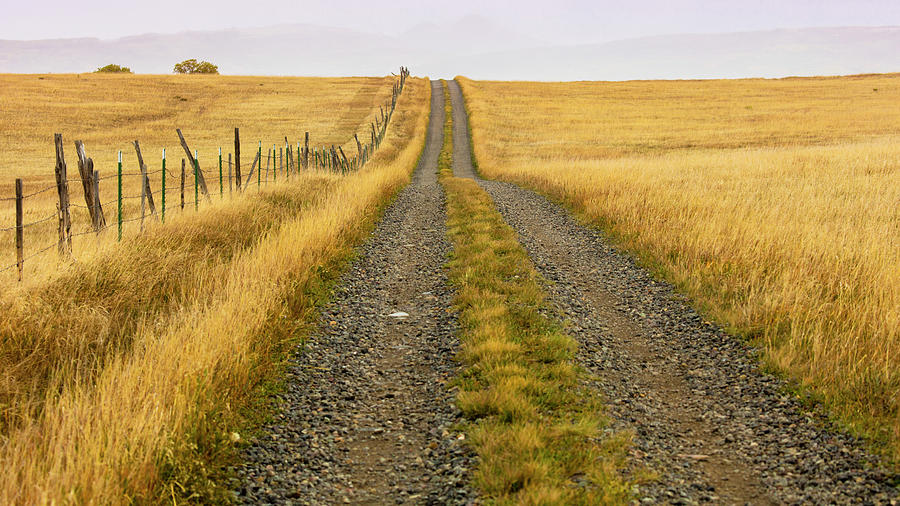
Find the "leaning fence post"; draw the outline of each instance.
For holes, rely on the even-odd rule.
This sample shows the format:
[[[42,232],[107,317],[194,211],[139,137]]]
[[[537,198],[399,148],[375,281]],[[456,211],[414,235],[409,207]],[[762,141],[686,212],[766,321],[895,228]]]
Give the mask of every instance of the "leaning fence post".
[[[18,178],[15,181],[16,203],[16,249],[17,259],[18,281],[22,283],[23,279],[24,250],[23,247],[24,232],[23,217],[23,188],[22,179]]]
[[[123,215],[122,185],[122,152],[118,151],[117,183],[118,193],[117,204],[118,240],[121,241],[122,237]]]
[[[138,139],[133,142],[136,152],[142,181],[141,183],[144,188],[143,196],[144,195],[149,206],[150,212],[156,218],[156,210],[152,192],[149,181],[148,171],[143,159]],[[144,198],[142,198],[143,203]]]
[[[222,154],[222,149],[223,148],[219,147],[218,154],[219,169],[220,189],[220,198],[223,198],[224,194],[223,179]]]
[[[230,152],[228,155],[228,174],[229,190],[229,194],[231,195],[233,191],[232,172],[232,155]]]
[[[166,151],[164,147],[162,151],[162,155],[161,196],[161,220],[164,224],[165,217],[166,203]]]
[[[258,144],[258,157],[260,165],[259,169],[257,171],[257,176],[258,190],[260,189],[261,185],[261,172],[262,174],[261,167],[261,139]]]

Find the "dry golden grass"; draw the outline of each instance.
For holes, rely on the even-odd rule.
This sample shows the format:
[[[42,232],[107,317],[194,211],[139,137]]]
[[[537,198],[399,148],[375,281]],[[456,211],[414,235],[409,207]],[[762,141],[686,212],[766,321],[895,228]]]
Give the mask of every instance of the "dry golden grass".
[[[900,459],[900,127],[900,74],[807,79],[606,83],[516,83],[460,81],[466,95],[476,156],[481,174],[530,186],[571,205],[584,219],[601,226],[683,290],[716,319],[764,348],[766,361],[825,400],[836,415],[854,429],[880,442],[891,459]]]
[[[309,78],[214,76],[168,76],[83,74],[75,75],[0,75],[0,199],[15,196],[14,178],[23,178],[25,195],[54,184],[55,153],[52,134],[62,132],[70,180],[78,177],[74,140],[82,140],[102,178],[100,192],[108,224],[115,224],[116,204],[105,204],[116,198],[117,153],[122,150],[126,174],[139,171],[133,140],[140,141],[145,162],[151,172],[160,170],[162,149],[167,147],[167,215],[175,214],[179,196],[178,188],[183,153],[174,128],[181,128],[191,148],[199,151],[199,159],[211,192],[218,195],[218,148],[222,147],[224,159],[233,149],[233,128],[240,127],[242,144],[242,171],[245,176],[262,140],[264,163],[268,146],[283,147],[286,135],[295,147],[306,131],[310,132],[310,146],[343,145],[349,157],[357,151],[353,133],[368,134],[368,123],[374,119],[378,106],[389,102],[392,78]],[[56,220],[52,219],[25,231],[25,257],[56,241]],[[25,223],[54,215],[57,198],[55,188],[25,201]],[[57,268],[55,248],[26,264],[26,277],[40,279]],[[15,262],[14,232],[0,231],[0,269]],[[14,202],[0,200],[0,230],[16,225]],[[90,220],[85,209],[72,208],[74,234],[90,230]],[[77,238],[74,250],[77,258],[96,248],[95,237]],[[124,195],[140,196],[139,177],[124,177]],[[69,184],[71,203],[85,205],[80,182]],[[139,198],[125,201],[125,219],[139,215]],[[193,181],[189,170],[185,200],[193,201]],[[150,176],[153,192],[161,190],[161,173]],[[14,279],[14,270],[0,274],[4,284]],[[129,223],[126,229],[131,234],[139,229],[138,223]]]
[[[45,283],[6,294],[4,303],[14,307],[24,300],[42,313],[4,312],[2,317],[13,338],[0,343],[0,356],[17,356],[13,340],[40,342],[49,364],[36,364],[21,356],[19,372],[34,370],[33,382],[54,387],[31,389],[25,373],[4,384],[26,386],[8,394],[21,397],[11,409],[18,414],[0,442],[0,504],[161,502],[189,498],[196,503],[215,500],[222,491],[208,479],[233,450],[232,431],[239,427],[258,390],[277,375],[283,353],[302,338],[314,304],[353,245],[362,238],[386,200],[408,181],[425,139],[430,87],[420,79],[409,79],[380,150],[362,171],[347,176],[301,175],[290,184],[280,185],[181,217],[122,244],[129,251],[113,249],[55,276]],[[126,280],[138,286],[118,300],[102,291]],[[155,271],[126,260],[130,252],[136,259],[144,252],[160,269]],[[66,283],[78,271],[107,273],[102,278]],[[14,329],[30,327],[16,317],[39,322],[34,334],[17,334]],[[66,327],[58,340],[42,339],[55,326]],[[67,353],[79,357],[78,366],[51,357]],[[236,223],[220,231],[210,227],[229,217]],[[172,245],[173,266],[160,251],[169,241]],[[170,274],[177,268],[192,270],[184,275]],[[64,293],[48,293],[51,284]],[[96,298],[82,291],[98,291]]]

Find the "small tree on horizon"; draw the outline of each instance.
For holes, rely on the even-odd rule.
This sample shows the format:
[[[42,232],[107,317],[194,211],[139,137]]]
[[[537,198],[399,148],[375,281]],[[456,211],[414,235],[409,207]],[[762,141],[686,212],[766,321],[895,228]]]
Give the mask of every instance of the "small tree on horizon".
[[[199,61],[196,59],[188,59],[174,65],[174,72],[180,74],[218,74],[218,67],[215,65],[207,61]]]
[[[96,73],[132,73],[131,69],[127,67],[122,66],[115,64],[108,64],[93,71]]]

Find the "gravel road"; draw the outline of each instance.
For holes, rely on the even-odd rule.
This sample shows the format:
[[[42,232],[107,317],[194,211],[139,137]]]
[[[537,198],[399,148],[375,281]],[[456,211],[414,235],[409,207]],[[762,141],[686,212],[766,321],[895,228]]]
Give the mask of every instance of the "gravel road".
[[[240,478],[232,484],[238,503],[267,504],[467,504],[475,499],[467,485],[473,457],[452,427],[463,420],[454,404],[455,392],[445,384],[457,374],[455,313],[448,312],[452,298],[443,269],[450,247],[446,238],[445,197],[435,175],[444,119],[442,83],[432,81],[431,115],[425,150],[410,185],[400,193],[339,283],[332,302],[321,313],[320,328],[293,357],[286,391],[279,397],[280,413],[244,453],[245,464],[237,470]]]
[[[450,82],[454,119],[454,174],[475,178],[492,197],[507,222],[513,227],[544,279],[556,310],[580,344],[578,361],[598,378],[608,402],[611,430],[635,433],[629,460],[633,469],[648,468],[656,472],[659,479],[639,486],[636,502],[686,504],[710,502],[736,504],[900,504],[897,480],[871,464],[878,460],[864,450],[860,442],[834,429],[822,416],[805,412],[796,400],[783,393],[783,382],[760,371],[756,352],[703,319],[665,283],[655,280],[629,256],[617,251],[603,234],[577,223],[565,209],[534,193],[510,184],[478,179],[472,170],[463,102],[458,83]]]

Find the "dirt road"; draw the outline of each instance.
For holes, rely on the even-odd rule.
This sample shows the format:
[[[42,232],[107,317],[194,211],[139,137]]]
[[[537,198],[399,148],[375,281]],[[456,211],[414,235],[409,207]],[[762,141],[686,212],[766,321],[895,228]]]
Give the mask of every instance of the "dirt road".
[[[542,276],[550,283],[547,288],[561,318],[568,321],[568,331],[579,340],[579,362],[598,378],[608,402],[613,429],[634,431],[634,442],[630,461],[634,469],[649,468],[657,473],[658,479],[640,486],[637,498],[639,502],[755,504],[896,503],[900,495],[883,473],[867,466],[873,459],[857,441],[832,429],[821,417],[808,416],[793,399],[782,393],[783,383],[758,369],[755,352],[704,320],[664,283],[656,281],[629,257],[617,251],[605,236],[576,222],[567,211],[532,192],[510,184],[479,179],[472,169],[464,102],[458,83],[449,83],[454,117],[454,174],[474,178],[491,195],[505,220],[515,229]]]
[[[443,267],[450,247],[446,239],[444,194],[436,178],[437,157],[441,147],[444,115],[442,90],[440,82],[433,82],[431,118],[424,152],[411,183],[393,203],[341,281],[334,299],[321,314],[319,330],[295,356],[277,418],[245,453],[246,464],[239,471],[242,480],[234,484],[238,502],[285,504],[423,504],[466,504],[473,494],[467,484],[471,458],[452,429],[461,417],[453,402],[454,394],[445,383],[456,375],[456,324]]]

